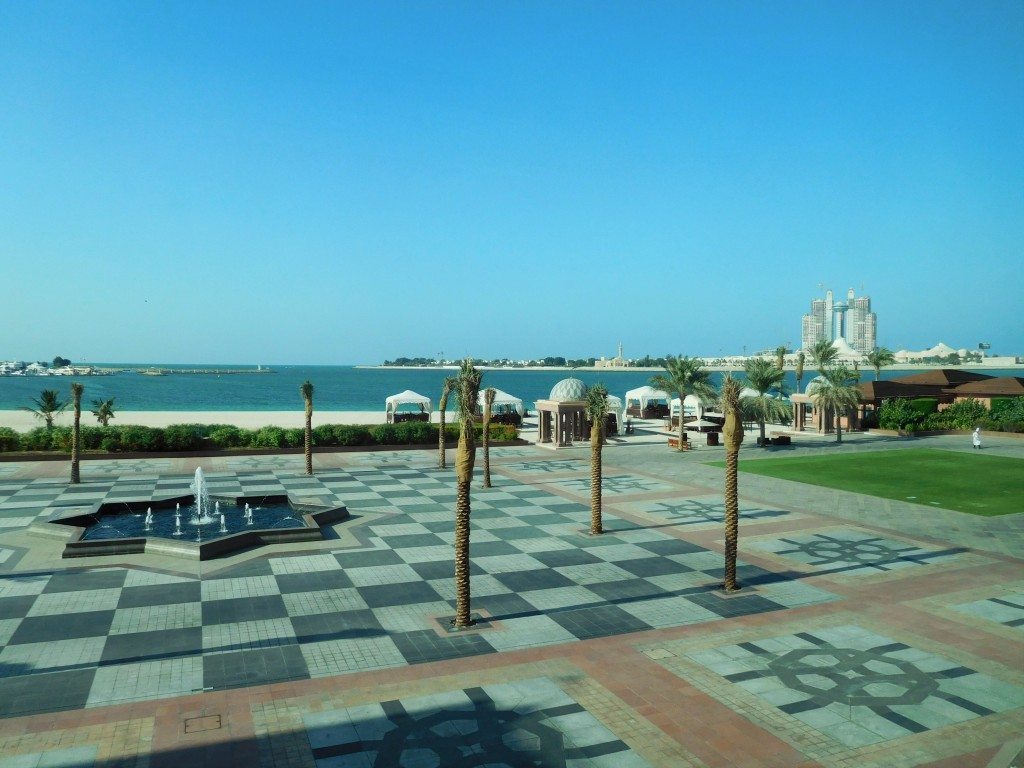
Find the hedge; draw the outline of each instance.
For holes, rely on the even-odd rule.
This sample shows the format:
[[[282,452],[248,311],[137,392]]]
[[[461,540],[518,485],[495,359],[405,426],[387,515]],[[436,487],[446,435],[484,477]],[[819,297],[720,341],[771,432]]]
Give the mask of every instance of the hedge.
[[[262,427],[254,430],[239,428],[231,425],[179,424],[160,429],[133,425],[88,426],[81,428],[81,445],[83,450],[100,450],[108,452],[182,452],[209,449],[236,449],[240,448],[271,449],[303,448],[305,431],[301,428]],[[361,425],[324,424],[313,429],[313,445],[321,447],[391,445],[438,445],[438,425],[421,422],[408,422],[399,424]],[[7,427],[0,427],[0,452],[28,451],[32,452],[51,451],[70,452],[71,427],[37,428],[21,434]],[[492,441],[509,441],[519,437],[515,426],[491,423],[490,432]],[[447,424],[446,439],[455,440],[458,436],[458,424]],[[482,436],[482,425],[475,424],[477,440]]]

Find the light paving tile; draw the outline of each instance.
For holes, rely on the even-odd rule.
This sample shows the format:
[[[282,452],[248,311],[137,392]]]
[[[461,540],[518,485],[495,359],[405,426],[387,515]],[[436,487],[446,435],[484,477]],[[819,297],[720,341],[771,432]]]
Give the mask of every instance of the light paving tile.
[[[556,567],[554,570],[580,585],[627,580],[634,578],[633,574],[611,563],[606,562]]]
[[[680,626],[708,621],[713,621],[720,618],[717,614],[682,597],[663,597],[642,601],[622,603],[619,607],[652,627],[661,628]]]
[[[300,648],[311,677],[321,677],[359,671],[405,666],[407,662],[392,640],[386,636],[369,638],[351,638],[303,644]]]
[[[373,612],[384,630],[388,632],[406,632],[418,630],[436,628],[436,622],[432,621],[432,617],[451,615],[454,611],[449,603],[440,601],[409,605],[391,606],[374,608]]]
[[[487,634],[487,641],[498,651],[502,651],[572,642],[576,640],[574,635],[546,615],[535,615],[502,620],[501,629]]]
[[[450,545],[438,545],[436,546],[413,547],[397,549],[396,552],[402,560],[408,563],[420,563],[453,560],[453,547]]]
[[[362,587],[403,583],[422,580],[420,575],[407,564],[375,566],[347,569],[346,573],[356,587]]]
[[[86,706],[93,707],[138,700],[147,700],[187,695],[203,689],[203,665],[201,655],[100,667],[95,675]]]
[[[178,603],[117,609],[108,634],[113,635],[196,627],[202,624],[202,609],[200,603]]]
[[[7,597],[38,595],[45,589],[50,576],[36,576],[7,576],[0,578],[0,598]]]
[[[296,640],[294,630],[289,619],[282,618],[203,626],[202,632],[204,653],[218,653],[239,650],[272,647],[295,644]]]
[[[511,593],[511,590],[491,575],[485,574],[471,576],[471,594],[479,597]],[[456,600],[454,578],[429,580],[428,583],[443,600]]]
[[[8,645],[0,653],[0,676],[13,676],[22,674],[27,670],[46,670],[83,665],[93,665],[100,660],[107,637],[92,637],[24,644]]]
[[[116,608],[122,591],[118,588],[86,590],[40,594],[33,604],[27,616],[50,616],[81,612],[109,610]]]
[[[133,587],[188,583],[195,581],[196,579],[188,577],[179,576],[146,570],[133,568],[128,570],[124,584],[125,587]]]
[[[282,596],[288,615],[294,617],[365,609],[368,607],[356,588],[342,588],[330,590],[324,590],[309,592],[287,593]]]
[[[273,576],[256,576],[252,577],[205,580],[201,585],[201,596],[204,601],[226,599],[255,597],[281,594],[277,582]]]
[[[310,555],[273,558],[269,560],[271,570],[275,575],[294,574],[324,571],[340,570],[341,566],[334,556],[327,554]]]
[[[604,598],[581,586],[572,586],[521,592],[520,596],[540,610],[549,610],[604,602]]]

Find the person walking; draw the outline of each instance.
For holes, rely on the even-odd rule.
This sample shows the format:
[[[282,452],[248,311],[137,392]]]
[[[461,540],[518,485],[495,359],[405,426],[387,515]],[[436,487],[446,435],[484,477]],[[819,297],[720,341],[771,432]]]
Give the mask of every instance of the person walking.
[[[981,447],[980,427],[976,427],[972,434],[972,443],[974,449],[980,449]]]

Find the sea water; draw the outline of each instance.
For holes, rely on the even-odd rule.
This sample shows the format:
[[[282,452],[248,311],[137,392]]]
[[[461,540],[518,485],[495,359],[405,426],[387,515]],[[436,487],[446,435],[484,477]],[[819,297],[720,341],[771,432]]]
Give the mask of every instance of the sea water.
[[[362,368],[347,366],[263,366],[273,368],[273,373],[250,373],[141,375],[130,371],[107,376],[71,377],[0,376],[0,410],[10,410],[30,405],[43,389],[54,389],[68,401],[71,380],[84,383],[83,410],[87,412],[93,399],[115,398],[115,410],[140,411],[295,411],[304,408],[299,388],[305,380],[313,382],[315,411],[383,411],[387,396],[409,389],[431,398],[436,410],[445,377],[456,375],[455,369],[387,368]],[[566,377],[576,377],[589,385],[600,382],[613,394],[623,398],[626,391],[648,384],[655,372],[630,369],[610,370],[502,370],[484,370],[481,387],[495,387],[523,400],[527,408],[534,411],[534,401],[547,398],[553,385]],[[886,379],[918,372],[891,368],[882,370],[881,378]],[[1021,370],[976,369],[995,376],[1021,375]],[[804,388],[817,373],[808,364],[801,384]],[[201,365],[158,366],[163,368],[212,369],[218,366]],[[861,367],[861,379],[874,380],[874,369]],[[787,369],[786,378],[791,391],[795,387],[795,372]],[[713,372],[710,379],[717,387],[725,373]],[[238,370],[240,366],[219,366],[226,370]],[[448,409],[456,407],[452,397]]]

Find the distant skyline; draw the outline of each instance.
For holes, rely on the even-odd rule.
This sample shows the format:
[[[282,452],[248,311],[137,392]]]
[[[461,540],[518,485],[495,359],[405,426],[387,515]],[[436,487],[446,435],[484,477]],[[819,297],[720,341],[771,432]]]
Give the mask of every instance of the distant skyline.
[[[918,350],[942,341],[958,349],[989,341],[992,353],[1024,355],[1024,4],[994,1],[982,3],[535,3],[79,3],[7,3],[0,15],[0,358],[176,363],[352,364],[407,357],[613,357],[620,341],[627,357],[673,354],[716,356],[800,343],[801,317],[821,285],[870,297],[880,346]]]

